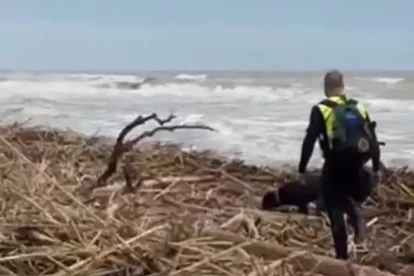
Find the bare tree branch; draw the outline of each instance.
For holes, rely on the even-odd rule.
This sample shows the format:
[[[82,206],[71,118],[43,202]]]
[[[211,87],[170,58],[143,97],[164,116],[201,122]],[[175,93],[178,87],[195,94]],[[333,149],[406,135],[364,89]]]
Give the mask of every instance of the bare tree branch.
[[[171,114],[171,115],[164,119],[159,118],[155,112],[150,115],[144,116],[140,115],[133,121],[124,127],[119,134],[117,138],[108,162],[106,170],[101,174],[93,188],[105,186],[107,181],[116,171],[118,166],[118,162],[122,155],[124,153],[132,149],[138,142],[147,137],[150,137],[160,131],[168,131],[172,132],[179,129],[199,129],[203,130],[216,131],[212,128],[204,125],[183,125],[163,126],[167,123],[171,122],[177,116]],[[137,137],[128,141],[124,142],[124,140],[128,133],[136,127],[144,124],[149,120],[153,120],[157,122],[159,126],[149,131],[145,131]],[[127,184],[127,185],[131,185],[132,179],[127,175],[128,173],[124,171]]]
[[[179,129],[196,129],[214,131],[214,129],[208,126],[202,125],[175,125],[171,126],[163,126],[157,127],[151,130],[143,132],[142,134],[124,144],[126,148],[127,146],[128,150],[134,146],[137,143],[143,139],[149,137],[151,137],[160,131],[168,131],[172,132]]]

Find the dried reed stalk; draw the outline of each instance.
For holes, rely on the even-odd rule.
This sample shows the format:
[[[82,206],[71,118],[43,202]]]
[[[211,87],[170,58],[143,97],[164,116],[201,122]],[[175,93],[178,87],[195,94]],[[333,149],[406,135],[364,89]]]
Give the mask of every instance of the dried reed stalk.
[[[114,147],[98,137],[85,137],[71,131],[58,131],[17,125],[0,127],[0,252],[0,273],[7,275],[250,275],[353,275],[413,275],[414,241],[413,203],[414,199],[414,173],[405,169],[393,169],[368,202],[366,208],[372,222],[368,230],[368,240],[358,247],[356,263],[351,265],[332,259],[332,248],[329,230],[322,218],[308,217],[293,214],[262,212],[251,198],[261,197],[266,190],[282,184],[291,177],[288,173],[244,164],[240,161],[225,160],[210,152],[185,152],[175,145],[148,145],[132,148],[140,140],[157,132],[152,130],[126,142],[119,138]],[[163,121],[153,114],[147,117],[139,116],[130,126],[149,118],[157,121],[159,130],[190,128],[212,130],[204,126],[176,127],[166,126],[172,116]]]

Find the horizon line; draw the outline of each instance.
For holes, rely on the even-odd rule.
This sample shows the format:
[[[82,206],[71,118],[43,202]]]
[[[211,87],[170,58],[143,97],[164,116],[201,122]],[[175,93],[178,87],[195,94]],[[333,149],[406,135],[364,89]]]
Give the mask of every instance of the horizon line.
[[[193,70],[185,69],[149,69],[145,70],[141,69],[131,70],[122,70],[100,69],[49,69],[45,70],[41,69],[0,69],[0,73],[43,73],[50,74],[55,73],[78,74],[127,74],[150,73],[170,73],[193,74],[223,73],[285,73],[323,73],[329,70],[337,69],[345,73],[414,73],[414,69],[340,69],[340,67],[330,67],[332,68],[320,69],[251,69],[247,70],[233,69],[191,69]]]

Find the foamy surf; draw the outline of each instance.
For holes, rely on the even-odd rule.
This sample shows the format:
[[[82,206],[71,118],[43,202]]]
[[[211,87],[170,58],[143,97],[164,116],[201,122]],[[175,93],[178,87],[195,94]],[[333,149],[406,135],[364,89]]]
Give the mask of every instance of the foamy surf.
[[[387,78],[379,77],[375,77],[371,79],[375,82],[376,82],[388,84],[396,84],[401,82],[404,81],[404,78]]]
[[[400,78],[382,77],[356,77],[356,79],[360,80],[373,82],[375,83],[388,84],[390,85],[400,83],[404,81],[405,80],[404,78]]]
[[[178,116],[178,123],[205,123],[218,130],[213,133],[187,131],[160,134],[155,139],[170,142],[177,142],[187,147],[202,149],[216,149],[221,153],[233,157],[242,158],[252,163],[267,164],[298,163],[301,143],[306,128],[310,107],[321,99],[320,79],[306,75],[236,75],[181,74],[121,75],[93,74],[38,74],[17,73],[0,75],[0,92],[1,116],[5,122],[21,121],[31,118],[34,124],[45,124],[55,127],[69,128],[89,134],[94,133],[99,129],[101,135],[115,136],[121,128],[138,114],[156,112],[166,115],[174,111]],[[388,143],[382,157],[391,164],[414,164],[414,117],[410,115],[414,110],[414,96],[410,93],[412,84],[409,78],[400,78],[374,75],[370,77],[350,76],[347,85],[348,91],[369,107],[372,117],[378,121],[380,138]],[[377,87],[380,83],[396,84],[390,94],[386,87],[382,90]],[[321,161],[319,151],[315,150],[312,164],[317,165]]]
[[[201,81],[207,79],[207,75],[203,74],[177,74],[179,75],[175,76],[175,79],[180,80],[194,80]]]

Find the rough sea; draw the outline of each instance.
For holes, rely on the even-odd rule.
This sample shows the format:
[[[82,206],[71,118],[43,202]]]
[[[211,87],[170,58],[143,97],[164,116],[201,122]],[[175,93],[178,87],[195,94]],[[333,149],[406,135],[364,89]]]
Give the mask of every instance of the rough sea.
[[[203,123],[215,128],[218,132],[194,131],[184,130],[171,133],[159,133],[154,139],[170,142],[177,142],[186,147],[201,149],[212,149],[228,156],[245,159],[249,163],[254,163],[262,165],[297,164],[311,106],[322,99],[323,93],[321,88],[323,72],[307,73],[237,73],[228,72],[188,73],[170,72],[165,73],[111,74],[13,73],[0,73],[0,104],[1,120],[6,123],[31,119],[30,124],[46,125],[63,129],[69,128],[87,134],[99,133],[99,135],[115,137],[122,127],[140,114],[155,112],[167,117],[173,111],[178,117],[175,123]],[[382,152],[383,159],[388,165],[414,165],[414,73],[407,72],[355,73],[346,73],[346,89],[349,95],[356,98],[368,107],[372,118],[377,121],[379,139],[387,143]],[[321,161],[319,148],[316,144],[311,164],[316,167]],[[154,126],[150,124],[140,129],[147,129]]]

